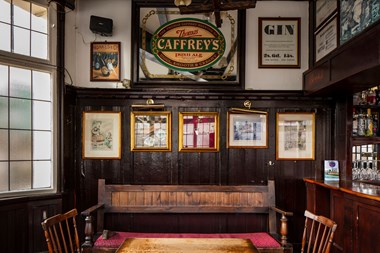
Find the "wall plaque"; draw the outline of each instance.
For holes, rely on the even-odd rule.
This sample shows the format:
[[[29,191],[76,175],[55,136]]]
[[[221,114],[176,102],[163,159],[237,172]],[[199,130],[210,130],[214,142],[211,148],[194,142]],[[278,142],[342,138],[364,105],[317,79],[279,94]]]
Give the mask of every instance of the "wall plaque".
[[[338,45],[338,30],[337,26],[338,26],[337,18],[334,18],[334,19],[320,30],[315,36],[315,55],[316,61],[318,61],[325,56],[335,49]]]
[[[300,18],[259,18],[259,64],[258,62],[259,68],[300,68],[300,57],[299,53],[300,49]]]

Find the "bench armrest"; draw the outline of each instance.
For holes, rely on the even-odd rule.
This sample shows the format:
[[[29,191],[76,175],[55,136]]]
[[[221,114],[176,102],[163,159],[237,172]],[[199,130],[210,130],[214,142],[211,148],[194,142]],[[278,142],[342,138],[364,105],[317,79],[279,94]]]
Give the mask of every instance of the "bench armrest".
[[[276,212],[281,214],[285,216],[293,216],[293,212],[287,212],[283,210],[276,207],[271,207],[272,210],[276,211]]]
[[[100,203],[102,204],[99,204],[92,206],[89,208],[81,212],[81,215],[86,217],[87,216],[91,216],[92,213],[99,210],[99,209],[104,208],[104,203]]]
[[[288,212],[283,210],[276,207],[271,207],[270,209],[275,212],[281,214],[280,223],[281,221],[280,228],[281,245],[287,245],[288,224],[287,221],[288,221],[287,216],[293,216],[293,212]],[[275,226],[274,230],[270,228],[270,233],[276,233],[277,227]],[[276,216],[275,214],[274,212],[274,216]]]
[[[105,205],[102,203],[93,206],[81,212],[81,215],[85,217],[85,228],[84,232],[85,236],[84,242],[82,245],[82,251],[85,252],[91,252],[92,246],[93,246],[94,228],[92,216],[96,213],[97,221],[97,231],[99,231],[103,229],[103,224],[104,220],[103,219],[104,209]]]

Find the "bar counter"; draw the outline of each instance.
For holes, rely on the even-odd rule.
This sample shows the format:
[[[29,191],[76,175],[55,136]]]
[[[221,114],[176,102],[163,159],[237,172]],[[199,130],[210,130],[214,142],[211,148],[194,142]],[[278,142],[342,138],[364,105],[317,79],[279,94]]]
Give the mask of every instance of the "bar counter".
[[[379,231],[380,217],[380,185],[375,182],[372,184],[368,182],[354,181],[347,180],[333,181],[316,180],[309,178],[303,178],[306,186],[307,204],[306,209],[314,213],[328,217],[335,221],[338,225],[335,234],[332,249],[330,253],[346,253],[369,252],[375,252],[374,249],[380,249],[380,235]]]
[[[378,185],[365,182],[346,180],[334,181],[314,180],[316,179],[305,178],[304,181],[308,183],[315,184],[329,189],[341,191],[352,195],[364,198],[373,200],[380,201],[380,186]]]

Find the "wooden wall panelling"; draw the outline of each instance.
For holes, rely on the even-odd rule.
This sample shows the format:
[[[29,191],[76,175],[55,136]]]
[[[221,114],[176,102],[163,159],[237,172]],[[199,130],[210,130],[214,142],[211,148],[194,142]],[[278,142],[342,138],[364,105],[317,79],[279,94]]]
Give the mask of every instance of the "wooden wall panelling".
[[[304,86],[304,90],[309,94],[324,94],[331,95],[331,94],[344,91],[352,94],[372,87],[380,82],[380,75],[378,75],[380,68],[380,22],[368,27],[365,31],[333,51],[310,69],[304,72],[304,76],[303,80]]]
[[[226,223],[227,215],[221,214],[189,214],[183,215],[175,214],[178,218],[177,228],[179,232],[190,233],[196,233],[200,231],[203,233],[224,232],[229,231]]]
[[[340,215],[343,213],[344,218],[344,220],[343,224],[341,224],[343,228],[343,233],[342,237],[344,238],[343,247],[343,252],[346,253],[351,253],[355,252],[354,249],[354,243],[353,239],[355,226],[354,227],[354,222],[356,219],[354,208],[354,203],[352,199],[349,195],[343,194],[344,200],[344,206],[339,208]],[[339,216],[338,209],[334,214],[334,218],[335,218],[335,214]],[[337,200],[338,198],[336,194],[333,200]],[[341,212],[343,207],[344,211],[345,212]],[[341,237],[338,234],[337,238]]]
[[[29,252],[40,252],[47,251],[46,239],[43,233],[41,222],[46,218],[62,212],[62,203],[61,199],[55,199],[51,200],[47,200],[28,202],[28,223],[30,227],[29,230],[30,231],[29,236]]]
[[[310,104],[304,102],[288,104],[281,108],[275,108],[276,111],[310,111],[316,113],[315,142],[315,161],[275,161],[275,165],[273,167],[276,183],[276,193],[277,203],[281,203],[280,207],[286,210],[292,210],[296,215],[290,218],[291,220],[289,228],[289,233],[290,241],[294,242],[299,240],[302,236],[302,232],[299,228],[303,226],[304,222],[303,214],[306,207],[306,189],[302,179],[306,177],[319,178],[323,178],[323,172],[322,167],[324,159],[331,159],[333,156],[331,145],[325,145],[332,142],[332,132],[333,110],[328,106],[324,106],[315,102]],[[331,106],[335,103],[329,102]]]
[[[352,130],[352,95],[341,94],[343,95],[335,97],[336,104],[335,111],[335,120],[333,121],[334,133],[335,137],[332,143],[334,149],[335,159],[339,161],[340,171],[340,179],[344,179],[349,180],[352,178],[351,165],[352,159],[351,152],[351,148],[352,140],[351,142]],[[345,146],[347,148],[341,148]]]
[[[371,205],[364,203],[356,202],[354,205],[354,214],[357,218],[357,223],[355,224],[354,243],[354,247],[353,252],[361,253],[370,252],[374,252],[374,249],[378,249],[380,244],[380,232],[379,234],[380,214],[379,216],[380,208],[379,203],[376,203],[376,205]]]
[[[0,235],[1,252],[17,252],[24,253],[28,252],[32,253],[37,252],[47,251],[47,247],[41,224],[43,217],[42,212],[46,210],[46,217],[48,217],[61,212],[62,203],[60,195],[49,195],[51,196],[22,198],[2,200],[0,204],[0,222],[1,226]]]
[[[283,209],[295,212],[296,216],[292,218],[289,233],[292,242],[300,240],[303,220],[303,212],[306,207],[305,186],[302,180],[305,177],[322,176],[322,161],[327,157],[332,158],[332,118],[335,102],[329,98],[314,98],[304,97],[302,92],[279,92],[273,93],[249,91],[240,92],[236,91],[206,91],[173,92],[162,90],[145,91],[73,88],[76,104],[72,105],[74,114],[72,115],[75,144],[66,143],[74,148],[70,154],[75,165],[71,168],[80,180],[75,190],[77,194],[77,205],[80,212],[97,202],[97,180],[104,177],[107,183],[140,184],[207,184],[230,185],[259,184],[266,183],[267,178],[276,179],[276,204]],[[145,104],[147,98],[153,98],[156,103],[165,103],[165,109],[172,110],[172,152],[130,152],[130,137],[129,114],[131,104]],[[308,111],[316,112],[316,161],[275,161],[276,111]],[[81,153],[82,111],[103,110],[122,111],[122,160],[82,160]],[[127,217],[112,217],[112,222],[115,227],[126,226],[131,230],[154,231],[161,229],[157,222],[165,223],[177,229],[194,232],[198,229],[213,230],[225,232],[252,229],[241,222],[245,219],[256,226],[268,223],[260,217],[239,216],[234,224],[234,218],[221,215],[205,218],[182,215],[176,218],[160,216],[160,222],[151,216],[132,215]],[[242,107],[245,100],[253,101],[253,108],[268,111],[269,136],[269,147],[265,149],[226,149],[226,138],[227,110],[233,107]],[[183,153],[178,151],[178,111],[199,111],[216,111],[220,113],[220,152],[201,153],[197,152]],[[268,165],[268,161],[272,161],[275,165]]]
[[[352,231],[350,228],[345,226],[345,213],[351,208],[345,208],[346,201],[345,201],[343,193],[338,191],[330,190],[330,203],[321,203],[322,207],[325,204],[330,206],[330,211],[326,217],[330,217],[338,224],[334,238],[333,247],[332,252],[343,252],[344,245],[345,241],[345,238],[350,238],[349,236],[345,236],[345,230],[347,230],[346,232]]]
[[[0,206],[0,223],[1,225],[0,236],[1,252],[29,252],[28,235],[29,235],[28,230],[29,230],[28,223],[28,218],[27,214],[28,212],[26,204],[10,204]]]

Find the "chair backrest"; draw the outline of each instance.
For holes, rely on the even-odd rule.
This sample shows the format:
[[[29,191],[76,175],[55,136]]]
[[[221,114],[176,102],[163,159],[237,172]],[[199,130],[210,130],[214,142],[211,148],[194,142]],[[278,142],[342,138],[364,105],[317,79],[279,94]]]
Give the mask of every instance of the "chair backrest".
[[[323,216],[319,216],[312,213],[306,210],[305,213],[305,225],[303,233],[301,253],[329,253],[336,228],[337,228],[337,224],[332,220]]]
[[[75,217],[77,216],[77,209],[73,209],[63,214],[58,214],[49,218],[48,218],[41,223],[44,233],[48,247],[49,253],[63,253],[61,252],[69,253],[80,252],[80,246]]]

